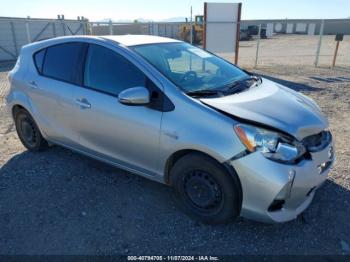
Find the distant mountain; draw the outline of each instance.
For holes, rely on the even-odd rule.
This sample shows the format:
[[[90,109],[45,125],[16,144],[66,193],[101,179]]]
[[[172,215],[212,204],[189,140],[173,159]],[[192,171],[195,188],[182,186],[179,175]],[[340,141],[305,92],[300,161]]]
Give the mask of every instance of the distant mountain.
[[[172,17],[174,18],[170,18],[161,20],[161,22],[185,22],[185,20],[186,22],[186,17]],[[189,21],[190,19],[191,18],[187,18]]]
[[[150,22],[154,21],[152,19],[138,18],[134,19],[138,22],[143,23]],[[132,22],[134,21],[133,19]]]
[[[143,18],[129,19],[116,19],[118,20],[112,19],[113,24],[114,23],[133,23],[135,20],[140,23],[155,22],[184,22],[186,21],[186,17],[171,17],[173,18],[169,18],[160,20],[155,20]],[[106,18],[93,22],[107,23],[111,20],[110,18]],[[189,18],[188,19],[189,21]]]
[[[108,23],[111,19],[113,23],[131,23],[134,21],[127,19],[120,19],[116,20],[108,18],[104,18],[106,19],[97,20],[99,21],[93,21],[95,22]]]

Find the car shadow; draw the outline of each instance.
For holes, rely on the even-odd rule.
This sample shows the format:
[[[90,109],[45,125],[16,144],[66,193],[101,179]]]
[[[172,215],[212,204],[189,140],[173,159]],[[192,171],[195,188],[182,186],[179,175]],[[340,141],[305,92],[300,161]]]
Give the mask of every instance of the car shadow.
[[[302,216],[290,222],[281,224],[264,224],[239,218],[236,222],[217,226],[204,225],[190,219],[175,207],[171,188],[89,158],[57,146],[41,153],[24,152],[14,156],[0,168],[0,223],[1,227],[0,254],[149,254],[213,254],[217,255],[238,254],[342,254],[340,241],[350,242],[349,236],[348,209],[350,198],[349,190],[328,179],[317,192],[313,203]]]
[[[6,61],[0,62],[0,72],[6,72],[12,69],[14,66],[16,62],[15,60],[10,60],[12,61]]]
[[[316,87],[315,87],[301,83],[294,82],[278,78],[263,74],[256,74],[258,75],[269,80],[273,81],[277,83],[285,86],[299,92],[305,91],[308,92],[312,92],[321,91],[324,89]]]

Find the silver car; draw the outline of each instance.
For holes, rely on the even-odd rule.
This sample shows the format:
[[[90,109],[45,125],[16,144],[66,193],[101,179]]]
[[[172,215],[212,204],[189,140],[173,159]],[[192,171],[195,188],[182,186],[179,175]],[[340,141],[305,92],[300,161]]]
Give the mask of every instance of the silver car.
[[[42,151],[54,143],[137,174],[173,187],[179,207],[191,217],[205,223],[215,224],[228,222],[240,216],[266,222],[282,222],[294,219],[309,206],[317,189],[325,180],[335,158],[331,133],[327,129],[329,124],[314,101],[303,95],[267,79],[255,76],[206,51],[181,41],[154,36],[127,35],[123,36],[82,36],[54,38],[24,46],[14,68],[9,74],[11,88],[6,98],[8,107],[13,117],[19,137],[25,147],[32,151]]]

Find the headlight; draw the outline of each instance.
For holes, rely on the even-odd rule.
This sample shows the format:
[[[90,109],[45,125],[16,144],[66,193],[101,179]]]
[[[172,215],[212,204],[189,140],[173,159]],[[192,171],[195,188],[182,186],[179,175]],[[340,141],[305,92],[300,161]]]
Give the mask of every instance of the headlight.
[[[306,152],[304,146],[299,142],[290,136],[280,133],[249,125],[239,124],[233,127],[235,131],[241,141],[246,147],[248,151],[252,152],[259,151],[267,158],[276,161],[286,163],[292,163]]]

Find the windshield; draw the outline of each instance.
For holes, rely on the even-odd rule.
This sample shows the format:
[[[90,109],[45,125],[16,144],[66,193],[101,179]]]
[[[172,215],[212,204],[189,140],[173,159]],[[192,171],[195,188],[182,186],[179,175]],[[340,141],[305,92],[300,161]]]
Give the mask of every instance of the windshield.
[[[231,83],[248,77],[248,75],[237,67],[218,57],[201,49],[186,43],[180,42],[168,43],[150,44],[137,46],[132,47],[135,51],[147,60],[169,79],[179,87],[186,93],[198,91],[216,90],[224,87]]]

